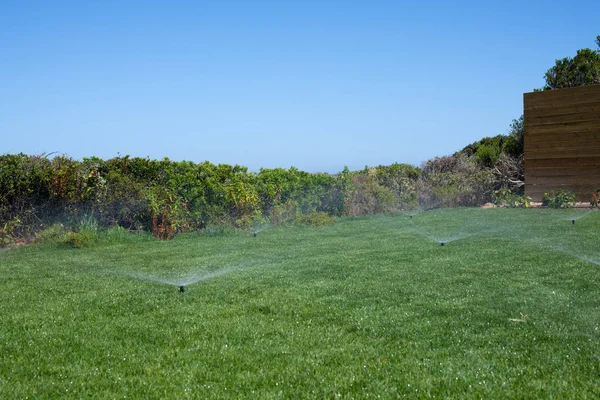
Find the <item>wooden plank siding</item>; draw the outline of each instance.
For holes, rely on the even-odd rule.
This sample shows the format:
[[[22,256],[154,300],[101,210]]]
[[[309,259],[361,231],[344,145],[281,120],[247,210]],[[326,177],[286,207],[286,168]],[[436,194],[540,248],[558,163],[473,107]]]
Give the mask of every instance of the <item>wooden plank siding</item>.
[[[580,87],[528,93],[524,93],[524,118],[525,140],[524,156],[525,178],[525,193],[535,201],[541,201],[544,194],[552,190],[567,189],[575,192],[579,201],[589,201],[593,192],[600,189],[600,84]]]

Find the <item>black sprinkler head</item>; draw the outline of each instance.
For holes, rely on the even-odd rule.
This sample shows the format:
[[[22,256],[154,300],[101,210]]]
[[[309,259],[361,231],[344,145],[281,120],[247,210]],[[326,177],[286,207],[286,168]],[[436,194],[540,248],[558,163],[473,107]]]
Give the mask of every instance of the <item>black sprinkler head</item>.
[[[257,235],[257,234],[255,231],[253,234],[253,237],[256,237]]]
[[[442,245],[440,246],[444,246],[445,243],[443,242],[439,243]]]
[[[411,214],[410,216],[411,220],[413,217]]]
[[[572,222],[573,226],[575,223],[575,219],[573,219]]]
[[[185,287],[183,286],[179,286],[179,292],[183,293],[185,291]]]

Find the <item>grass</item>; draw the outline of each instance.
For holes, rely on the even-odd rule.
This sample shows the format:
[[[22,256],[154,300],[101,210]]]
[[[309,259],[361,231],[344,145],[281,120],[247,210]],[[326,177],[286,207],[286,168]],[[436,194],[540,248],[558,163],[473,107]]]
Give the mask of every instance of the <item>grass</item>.
[[[581,257],[600,261],[598,238],[600,213],[591,213],[572,224],[570,220],[581,210],[457,209],[428,211],[420,214],[339,219],[334,225],[316,228],[302,226],[267,229],[256,236],[240,233],[220,235],[187,234],[163,243],[141,234],[101,233],[89,247],[78,249],[49,244],[0,252],[0,398],[389,398],[597,398],[600,394],[600,270],[600,266]],[[190,285],[183,294],[174,286],[130,276],[134,273],[163,278],[197,272],[208,273],[231,269],[228,273]],[[462,238],[441,246],[435,240]]]

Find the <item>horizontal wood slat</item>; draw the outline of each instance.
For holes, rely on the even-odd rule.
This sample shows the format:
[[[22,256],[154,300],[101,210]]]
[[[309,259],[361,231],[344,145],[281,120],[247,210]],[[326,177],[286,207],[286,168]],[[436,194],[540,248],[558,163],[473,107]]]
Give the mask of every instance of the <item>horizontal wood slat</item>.
[[[578,194],[582,195],[579,199],[579,201],[589,201],[596,190],[600,189],[600,186],[591,184],[583,185],[575,185],[565,184],[561,185],[555,184],[547,184],[549,185],[539,184],[536,185],[532,184],[525,184],[525,191],[526,195],[530,196],[535,201],[540,201],[544,193],[552,190],[556,191],[562,189],[566,190],[570,190]],[[533,194],[540,194],[539,199],[534,198]]]
[[[598,93],[590,93],[573,96],[565,97],[557,99],[545,99],[544,96],[536,96],[530,97],[528,103],[527,101],[525,110],[533,110],[553,107],[566,106],[574,106],[584,104],[594,103],[598,101],[600,90],[598,90]],[[537,92],[541,94],[544,92]]]
[[[561,150],[566,151],[589,150],[594,149],[600,151],[600,140],[589,139],[578,141],[574,140],[570,141],[555,141],[537,142],[533,143],[529,140],[527,144],[529,150],[535,152],[546,150]]]
[[[533,159],[525,157],[524,162],[525,170],[538,168],[557,167],[577,167],[600,166],[600,155],[589,157],[576,157],[564,158],[558,161],[555,159]],[[527,151],[526,154],[527,157]]]
[[[572,157],[592,157],[598,155],[600,152],[599,148],[592,148],[588,149],[583,149],[571,150],[567,151],[563,150],[548,149],[536,150],[531,149],[527,150],[527,159],[562,159]]]
[[[600,131],[600,119],[595,121],[575,122],[570,123],[550,124],[540,125],[526,126],[527,132],[530,135],[553,133],[564,133],[566,134],[576,132]]]
[[[528,145],[531,145],[539,143],[556,142],[561,142],[566,141],[571,142],[575,142],[592,140],[596,140],[600,139],[600,130],[596,131],[581,132],[557,133],[548,133],[541,135],[526,135],[525,140]]]
[[[562,106],[541,108],[533,110],[524,110],[524,115],[526,118],[537,117],[565,115],[580,113],[594,112],[598,110],[599,106],[595,103],[589,103],[573,106]]]
[[[528,127],[537,126],[544,126],[548,125],[578,122],[599,121],[600,119],[600,105],[596,111],[584,112],[579,112],[566,114],[554,115],[550,115],[538,117],[528,117]]]
[[[595,165],[591,166],[565,167],[530,168],[528,168],[525,173],[525,177],[557,176],[582,175],[600,175],[600,165]]]
[[[540,176],[531,176],[525,175],[525,181],[530,184],[546,184],[559,185],[563,184],[568,185],[575,185],[580,184],[591,185],[600,185],[600,175],[572,175]]]
[[[525,193],[534,200],[540,201],[544,193],[562,188],[574,191],[579,201],[589,201],[592,192],[600,188],[600,84],[581,87],[529,93],[524,94],[524,112],[525,146],[524,162],[525,172]]]

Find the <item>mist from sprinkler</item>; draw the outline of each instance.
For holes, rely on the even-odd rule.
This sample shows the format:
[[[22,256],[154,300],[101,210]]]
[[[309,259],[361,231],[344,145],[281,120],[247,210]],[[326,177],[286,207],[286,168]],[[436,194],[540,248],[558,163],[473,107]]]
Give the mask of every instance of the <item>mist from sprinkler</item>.
[[[122,273],[125,275],[133,278],[162,283],[178,287],[180,293],[185,293],[185,287],[196,283],[233,272],[242,268],[238,268],[236,269],[226,269],[218,271],[203,273],[198,272],[178,278],[165,278],[149,274],[136,272],[130,273]]]
[[[253,236],[253,237],[257,237],[257,234],[273,226],[272,224],[261,224],[254,226],[252,231],[251,232]]]
[[[576,221],[589,215],[598,212],[597,210],[590,209],[578,215],[576,214],[582,210],[571,209],[564,210],[554,210],[540,211],[539,214],[544,215],[548,215],[556,217],[558,219],[571,221],[574,226]]]
[[[588,256],[583,255],[574,251],[567,250],[561,247],[555,246],[551,246],[552,250],[556,251],[569,256],[583,260],[592,264],[599,265],[600,265],[600,261],[599,259],[595,259]]]
[[[417,209],[419,210],[414,210],[407,213],[407,214],[411,220],[414,216],[415,216],[422,213],[424,211],[421,209]]]
[[[440,246],[444,246],[448,243],[474,236],[486,233],[495,232],[499,231],[501,229],[495,228],[484,227],[484,229],[480,226],[475,226],[471,228],[479,229],[476,231],[472,231],[468,233],[459,233],[453,236],[447,237],[442,236],[438,235],[433,235],[423,231],[419,229],[417,225],[410,221],[411,225],[414,227],[414,231],[419,234],[431,240],[440,244]]]
[[[592,213],[596,212],[598,211],[593,210],[589,210],[584,213],[580,215],[568,218],[572,221],[573,226],[575,223],[575,221],[589,215]]]
[[[443,246],[448,243],[466,238],[472,236],[476,235],[478,233],[475,233],[460,235],[455,236],[441,239],[441,238],[435,236],[425,232],[422,232],[417,230],[416,232],[421,235]]]

